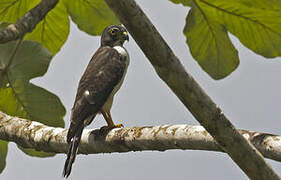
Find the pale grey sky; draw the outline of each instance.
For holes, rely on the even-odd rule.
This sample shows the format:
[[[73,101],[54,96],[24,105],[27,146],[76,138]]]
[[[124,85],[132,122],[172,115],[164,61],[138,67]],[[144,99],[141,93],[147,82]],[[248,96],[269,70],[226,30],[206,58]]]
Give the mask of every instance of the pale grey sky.
[[[222,109],[226,115],[237,128],[252,130],[276,134],[281,134],[280,120],[281,116],[280,110],[281,98],[281,58],[267,59],[253,53],[243,46],[236,38],[232,37],[235,45],[239,51],[240,65],[229,77],[219,81],[212,80],[191,57],[182,32],[185,22],[185,18],[188,12],[188,8],[165,1],[138,0],[138,2],[187,69],[211,97]],[[226,154],[214,152],[200,151],[193,151],[171,150],[164,152],[140,152],[87,155],[78,155],[69,179],[74,180],[80,179],[87,180],[127,179],[131,180],[156,179],[166,180],[171,179],[181,180],[186,179],[194,179],[198,180],[211,179],[227,180],[248,179],[243,173]],[[194,125],[198,123],[165,84],[159,79],[151,65],[136,44],[132,37],[125,45],[132,59],[123,85],[115,99],[112,111],[113,120],[117,123],[123,123],[126,127],[150,125],[179,124],[189,124]],[[92,55],[99,46],[99,37],[92,37],[78,30],[76,25],[72,24],[69,38],[59,53],[54,57],[47,73],[44,77],[32,80],[37,84],[51,91],[60,97],[67,110],[65,121],[68,128],[70,110],[73,104],[78,82]],[[27,180],[39,179],[44,180],[60,180],[65,159],[65,154],[59,154],[52,158],[41,159],[27,156],[15,147],[15,143],[10,143],[7,159],[7,166],[0,178],[2,180],[12,180],[16,179]],[[105,124],[104,118],[98,117],[89,128],[98,128]],[[268,160],[275,170],[281,174],[281,163]]]

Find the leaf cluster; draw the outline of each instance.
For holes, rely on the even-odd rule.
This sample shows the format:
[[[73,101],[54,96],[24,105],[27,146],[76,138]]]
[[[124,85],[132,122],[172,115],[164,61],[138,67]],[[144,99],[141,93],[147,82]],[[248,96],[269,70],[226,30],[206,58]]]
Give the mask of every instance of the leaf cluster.
[[[186,37],[186,41],[193,57],[206,72],[214,79],[221,79],[227,76],[237,68],[239,64],[238,52],[232,43],[229,37],[229,33],[230,33],[238,38],[242,44],[254,52],[267,58],[272,58],[281,56],[281,1],[277,0],[259,0],[255,1],[247,0],[170,0],[175,3],[180,3],[191,8],[186,18],[186,23],[183,32]]]
[[[70,27],[70,23],[69,16],[72,20],[83,31],[92,35],[100,35],[104,27],[111,24],[116,24],[120,23],[106,5],[103,0],[63,0],[58,3],[35,28],[31,33],[26,34],[24,38],[15,42],[15,41],[4,44],[0,44],[0,111],[4,112],[10,115],[24,118],[40,122],[47,125],[58,127],[63,127],[64,123],[63,118],[65,114],[65,109],[59,97],[43,88],[30,83],[31,79],[42,76],[46,73],[51,60],[54,55],[59,52],[61,48],[68,38]],[[7,27],[10,23],[14,23],[31,9],[41,2],[39,0],[2,0],[0,3],[0,29]],[[4,169],[6,156],[8,148],[8,142],[0,140],[0,172]],[[44,157],[55,156],[52,153],[40,152],[33,149],[27,149],[18,147],[25,153],[31,156]]]

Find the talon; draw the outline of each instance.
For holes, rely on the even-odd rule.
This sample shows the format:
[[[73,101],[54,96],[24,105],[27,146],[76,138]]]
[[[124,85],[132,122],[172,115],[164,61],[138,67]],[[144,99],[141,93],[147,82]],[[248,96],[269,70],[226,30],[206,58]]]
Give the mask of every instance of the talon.
[[[112,126],[104,126],[100,128],[101,133],[102,132],[106,132],[111,130],[115,128],[120,128],[124,127],[123,124],[119,123],[121,124],[119,124]]]

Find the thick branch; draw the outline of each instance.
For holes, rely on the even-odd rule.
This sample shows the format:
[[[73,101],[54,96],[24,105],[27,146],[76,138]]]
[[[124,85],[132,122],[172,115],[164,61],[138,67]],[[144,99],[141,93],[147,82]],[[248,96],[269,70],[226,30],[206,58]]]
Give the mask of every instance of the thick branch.
[[[0,30],[0,43],[6,43],[6,42],[18,39],[22,37],[27,33],[32,31],[35,27],[46,15],[49,11],[53,9],[58,2],[58,0],[42,0],[40,3],[28,12],[22,17],[14,24],[9,25],[8,27],[2,30]]]
[[[241,168],[246,173],[250,179],[281,179],[265,161],[260,152],[242,136],[239,133],[222,112],[221,110],[201,88],[191,76],[187,73],[177,57],[175,55],[148,18],[134,0],[105,0],[109,6],[120,20],[126,27],[144,53],[150,61],[161,79],[166,83],[200,123],[214,138],[219,144]]]
[[[139,127],[114,129],[107,134],[103,134],[98,130],[92,130],[86,129],[83,133],[79,149],[79,153],[86,154],[100,153],[121,152],[151,150],[165,151],[171,149],[180,149],[184,150],[189,149],[198,150],[221,151],[222,150],[202,126],[174,125],[164,125],[166,126],[143,127]],[[66,140],[67,129],[50,127],[37,122],[27,120],[15,117],[12,117],[0,112],[0,139],[14,142],[26,148],[32,148],[48,152],[62,153],[66,153],[68,146]],[[240,130],[241,134],[250,141],[263,153],[265,157],[281,162],[281,136],[255,132]]]

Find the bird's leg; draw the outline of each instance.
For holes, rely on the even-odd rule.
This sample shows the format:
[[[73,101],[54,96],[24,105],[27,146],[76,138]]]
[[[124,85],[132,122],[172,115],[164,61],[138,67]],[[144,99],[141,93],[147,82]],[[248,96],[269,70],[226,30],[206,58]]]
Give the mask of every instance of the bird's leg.
[[[111,117],[109,116],[108,115],[105,111],[101,110],[101,112],[108,125],[108,128],[113,128],[114,126],[114,124]]]
[[[108,130],[110,129],[124,127],[122,126],[124,125],[120,124],[115,125],[113,121],[111,116],[110,111],[108,112],[101,110],[101,112],[108,125],[109,126],[105,126],[101,128],[105,130],[108,129]]]
[[[113,124],[113,128],[119,128],[123,127],[123,124],[119,123],[121,124],[114,125],[111,115],[110,111],[106,113],[108,117],[108,120],[106,120],[109,125],[109,122]]]

